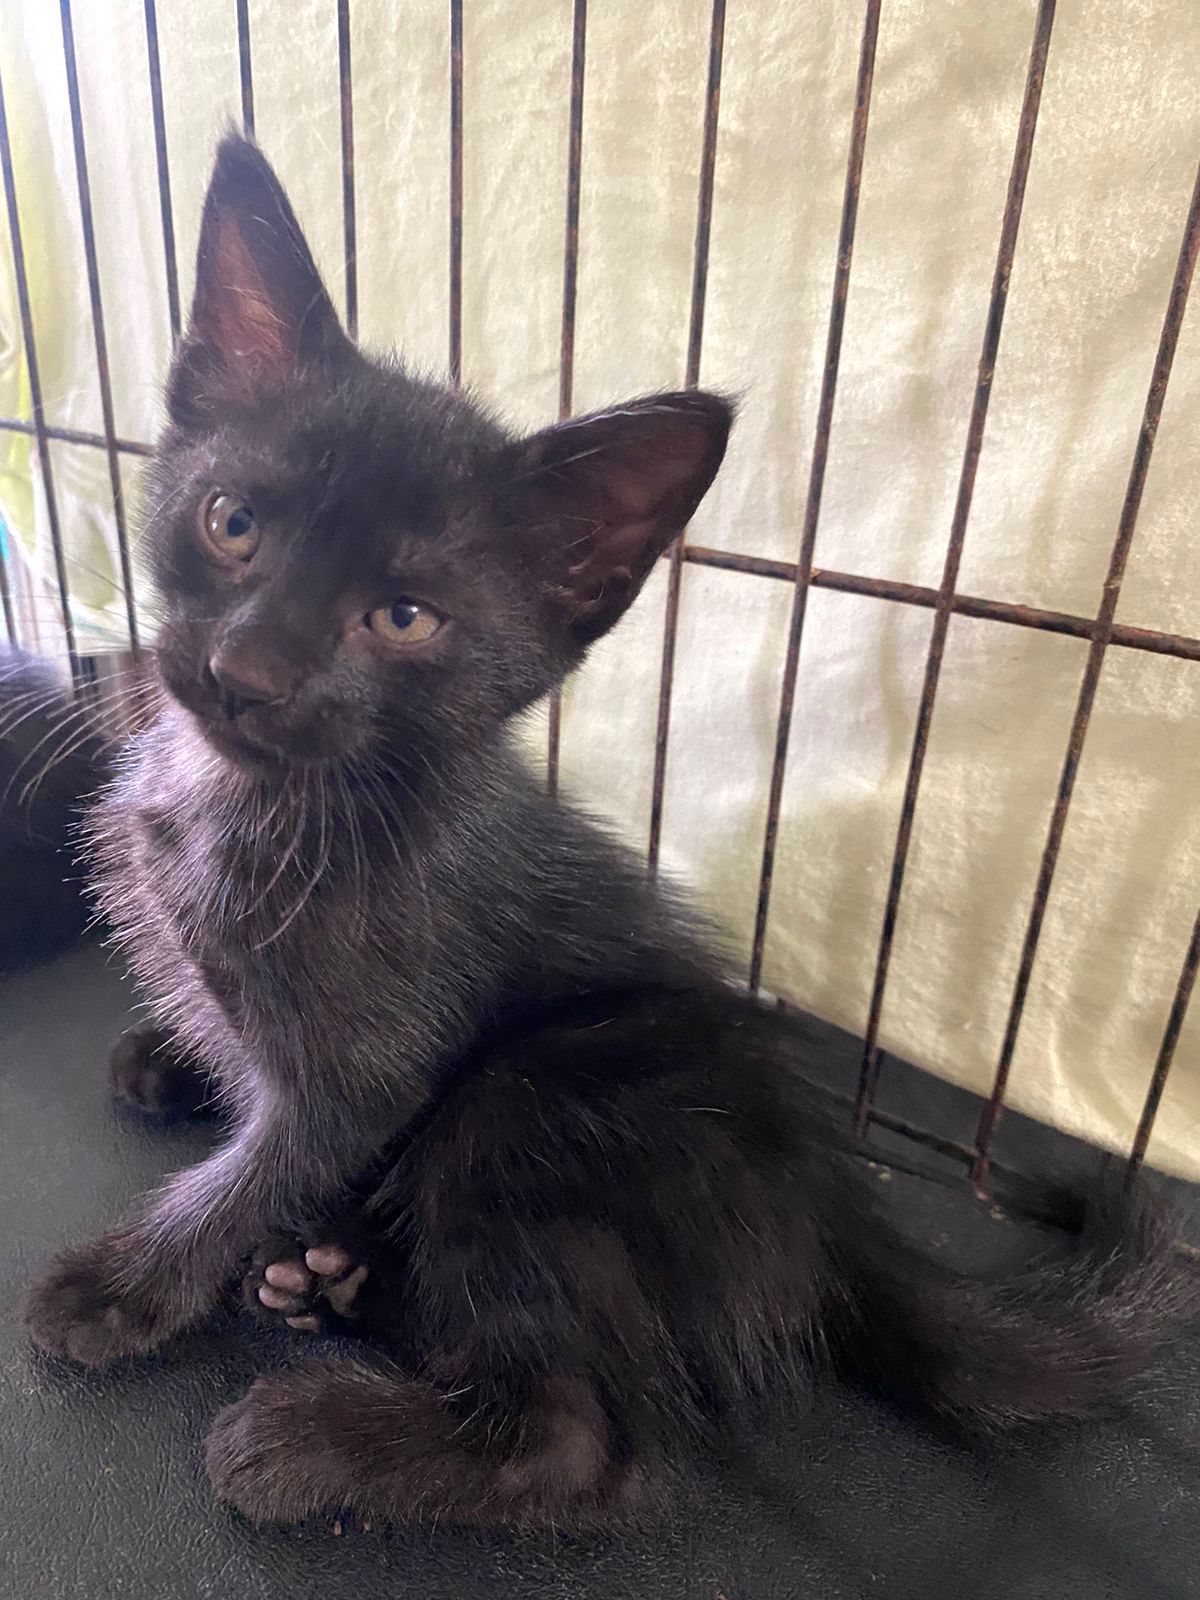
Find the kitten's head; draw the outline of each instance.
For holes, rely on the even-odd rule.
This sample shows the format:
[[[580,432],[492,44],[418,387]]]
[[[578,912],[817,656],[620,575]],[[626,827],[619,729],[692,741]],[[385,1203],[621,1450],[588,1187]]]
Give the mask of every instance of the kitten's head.
[[[220,147],[203,214],[194,303],[168,383],[168,426],[154,466],[147,543],[164,610],[157,657],[164,682],[222,754],[246,766],[357,760],[375,749],[426,754],[450,741],[476,741],[555,685],[629,606],[657,559],[697,507],[721,462],[732,417],[726,401],[697,391],[653,396],[515,440],[467,396],[360,353],[344,334],[283,190],[263,156],[248,142],[231,136]]]

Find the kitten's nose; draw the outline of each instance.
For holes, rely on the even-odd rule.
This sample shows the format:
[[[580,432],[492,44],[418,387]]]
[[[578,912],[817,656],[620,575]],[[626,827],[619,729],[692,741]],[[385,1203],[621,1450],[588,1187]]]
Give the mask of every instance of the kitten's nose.
[[[208,662],[208,676],[220,697],[222,712],[230,721],[257,707],[285,701],[293,691],[301,675],[299,667],[282,654],[260,647],[250,648],[246,644],[229,641],[218,647]]]

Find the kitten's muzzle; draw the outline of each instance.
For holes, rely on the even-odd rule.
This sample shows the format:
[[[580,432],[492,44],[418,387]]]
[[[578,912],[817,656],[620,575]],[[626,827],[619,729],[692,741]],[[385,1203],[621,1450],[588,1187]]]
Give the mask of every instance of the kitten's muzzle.
[[[291,696],[303,675],[296,663],[281,654],[261,649],[251,650],[230,641],[219,646],[204,669],[205,684],[218,703],[225,718],[232,722],[247,712],[265,707],[283,705]]]

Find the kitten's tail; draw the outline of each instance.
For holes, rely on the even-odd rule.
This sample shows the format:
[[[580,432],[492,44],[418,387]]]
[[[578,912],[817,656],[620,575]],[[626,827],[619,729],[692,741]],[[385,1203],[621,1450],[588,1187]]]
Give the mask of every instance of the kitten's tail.
[[[0,880],[4,887],[0,928],[0,973],[52,957],[83,939],[90,915],[78,869],[73,865],[71,837],[83,800],[105,780],[109,757],[108,742],[78,705],[49,663],[9,647],[0,651]]]
[[[1127,1190],[1115,1170],[1087,1197],[1065,1190],[1043,1190],[1042,1219],[1067,1226],[1075,1237],[1069,1255],[1045,1256],[1017,1273],[970,1280],[898,1238],[888,1227],[861,1226],[836,1246],[840,1283],[833,1315],[833,1344],[845,1373],[921,1412],[968,1429],[995,1429],[1055,1416],[1075,1417],[1098,1412],[1129,1396],[1139,1376],[1176,1331],[1200,1312],[1200,1274],[1175,1252],[1175,1218],[1147,1189]]]

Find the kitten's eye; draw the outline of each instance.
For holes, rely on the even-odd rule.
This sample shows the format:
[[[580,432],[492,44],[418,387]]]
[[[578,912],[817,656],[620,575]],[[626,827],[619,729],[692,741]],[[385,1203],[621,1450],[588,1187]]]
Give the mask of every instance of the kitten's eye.
[[[429,608],[415,601],[403,598],[373,610],[366,619],[368,627],[381,638],[395,644],[415,645],[430,639],[442,625],[442,618]]]
[[[232,495],[218,492],[208,499],[203,513],[202,530],[209,548],[218,559],[229,564],[248,562],[259,545],[259,529],[252,508]]]

